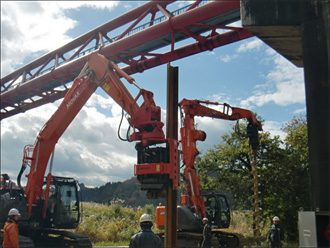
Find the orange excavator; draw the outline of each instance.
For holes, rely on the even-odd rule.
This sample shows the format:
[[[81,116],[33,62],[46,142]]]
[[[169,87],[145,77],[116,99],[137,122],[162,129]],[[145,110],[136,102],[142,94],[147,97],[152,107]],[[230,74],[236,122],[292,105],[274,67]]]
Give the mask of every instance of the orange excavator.
[[[247,130],[250,145],[253,151],[257,149],[259,141],[257,132],[262,130],[262,125],[251,111],[244,109],[231,106],[227,104],[220,104],[216,102],[183,99],[179,104],[182,111],[183,125],[180,129],[181,140],[182,160],[184,171],[183,180],[185,188],[184,192],[181,196],[181,205],[178,205],[178,222],[177,226],[178,232],[178,242],[185,247],[196,247],[202,240],[202,218],[207,217],[212,227],[213,240],[212,240],[214,247],[222,246],[235,247],[239,247],[239,239],[235,234],[222,231],[221,229],[230,227],[230,210],[226,196],[222,194],[212,192],[201,195],[201,190],[200,181],[195,163],[196,158],[199,153],[196,146],[197,141],[204,141],[207,135],[204,131],[195,129],[195,116],[205,117],[209,117],[217,119],[232,120],[246,119],[248,121]],[[160,229],[164,228],[165,222],[165,206],[158,206],[156,209],[156,227]],[[223,110],[219,111],[204,105],[223,105]]]
[[[149,195],[159,195],[169,181],[177,188],[177,178],[176,173],[173,169],[176,162],[168,153],[174,154],[177,148],[176,142],[165,138],[162,128],[160,107],[156,106],[153,97],[153,93],[142,88],[135,83],[133,78],[129,76],[113,63],[98,53],[93,53],[89,57],[87,62],[80,74],[74,81],[72,86],[56,111],[40,131],[34,145],[29,145],[25,147],[22,167],[17,178],[19,189],[9,188],[3,182],[1,189],[1,214],[0,225],[6,221],[8,210],[13,207],[17,208],[21,214],[20,225],[20,234],[33,239],[35,247],[93,247],[88,237],[59,229],[71,229],[77,227],[80,219],[80,208],[77,181],[70,177],[57,177],[52,175],[53,161],[55,146],[59,139],[84,105],[98,87],[103,89],[128,115],[128,122],[133,131],[127,134],[126,140],[137,142],[138,152],[138,162],[135,166],[135,173],[138,177],[142,188],[148,191]],[[149,150],[157,149],[167,155],[161,162],[157,157],[153,160],[144,158]],[[139,92],[134,99],[130,93],[119,78],[124,78],[130,83],[139,88]],[[21,185],[21,177],[27,167],[31,167],[27,176],[28,180],[25,189]],[[137,102],[141,96],[144,102],[139,106]],[[3,176],[4,180],[8,181],[8,176]],[[45,174],[48,167],[48,173],[45,178]],[[156,180],[157,183],[149,183]]]

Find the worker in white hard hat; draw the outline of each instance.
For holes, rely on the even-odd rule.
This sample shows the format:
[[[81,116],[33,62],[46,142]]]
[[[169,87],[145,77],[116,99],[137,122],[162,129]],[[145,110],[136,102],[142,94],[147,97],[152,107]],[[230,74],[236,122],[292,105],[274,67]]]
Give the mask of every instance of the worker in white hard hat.
[[[146,214],[143,214],[140,218],[140,223],[141,231],[133,235],[130,240],[129,248],[157,248],[161,247],[162,243],[161,239],[158,235],[154,234],[151,228],[153,225],[153,221],[150,215]]]
[[[274,216],[272,220],[273,220],[273,224],[272,224],[267,236],[267,242],[271,244],[271,248],[277,248],[282,247],[282,242],[284,238],[284,233],[282,228],[279,223],[280,220],[278,216]]]
[[[8,219],[4,226],[4,238],[2,246],[5,248],[19,247],[19,233],[17,223],[19,219],[20,215],[21,216],[19,212],[16,208],[12,208],[8,213]]]
[[[212,235],[211,230],[211,226],[210,226],[208,218],[204,217],[202,220],[204,226],[203,229],[203,240],[201,246],[203,248],[211,247],[212,244],[211,243]]]

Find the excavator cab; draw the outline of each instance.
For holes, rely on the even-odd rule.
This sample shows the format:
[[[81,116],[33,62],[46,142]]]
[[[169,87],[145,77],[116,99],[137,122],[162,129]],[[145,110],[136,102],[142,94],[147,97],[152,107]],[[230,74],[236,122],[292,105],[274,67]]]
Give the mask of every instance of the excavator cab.
[[[79,222],[80,214],[80,208],[77,181],[72,178],[58,177],[53,177],[52,183],[50,186],[45,223],[45,227],[62,228],[66,228],[70,229],[72,228],[76,228]],[[46,182],[43,186],[44,190],[46,187]]]
[[[204,200],[207,218],[208,218],[212,229],[227,228],[229,227],[231,218],[229,205],[226,197],[224,194],[216,193],[211,193],[203,194],[202,196]],[[195,212],[195,207],[187,205],[187,195],[181,195],[181,204],[177,206],[178,216],[179,216],[177,226],[178,230],[193,231],[201,232],[203,229],[202,218],[204,218]],[[156,209],[156,229],[165,229],[165,206],[160,205]]]
[[[230,224],[230,210],[228,202],[226,196],[222,194],[216,193],[208,193],[210,194],[206,194],[202,195],[204,199],[205,206],[207,217],[213,229],[214,228],[228,228]]]

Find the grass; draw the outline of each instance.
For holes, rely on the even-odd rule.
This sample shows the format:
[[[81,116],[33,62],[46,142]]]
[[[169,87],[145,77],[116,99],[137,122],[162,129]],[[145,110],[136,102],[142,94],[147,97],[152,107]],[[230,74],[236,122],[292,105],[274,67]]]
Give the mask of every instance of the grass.
[[[136,208],[136,209],[125,207],[117,203],[114,203],[109,206],[95,203],[83,203],[83,209],[82,220],[75,232],[88,236],[92,241],[94,246],[100,246],[104,245],[111,246],[119,246],[128,245],[131,236],[140,230],[139,221],[140,216],[144,213],[151,214],[153,217],[154,207],[147,204],[144,208]]]
[[[131,208],[123,206],[119,203],[114,202],[110,206],[94,203],[84,203],[83,208],[82,221],[79,226],[75,231],[78,233],[88,236],[92,241],[94,246],[128,246],[131,236],[140,230],[139,221],[140,216],[144,213],[148,213],[155,221],[155,207],[152,205],[147,205],[142,208]],[[253,236],[252,221],[252,211],[232,211],[232,219],[230,227],[224,231],[237,234],[240,238],[242,247],[257,247],[257,239]],[[260,236],[258,247],[270,247],[266,242],[267,231],[269,227],[261,227],[261,238]],[[283,247],[298,247],[298,243],[283,243]],[[159,231],[153,228],[154,233]]]
[[[123,241],[121,242],[99,242],[93,243],[93,247],[104,246],[129,246],[129,241]]]
[[[267,244],[267,233],[269,229],[269,226],[263,226],[260,223],[260,237],[258,238],[254,237],[252,225],[253,219],[252,215],[252,211],[242,210],[232,211],[232,218],[230,227],[226,231],[239,234],[242,247],[269,247],[269,244]],[[299,247],[298,242],[292,242],[288,243],[283,241],[283,247]]]

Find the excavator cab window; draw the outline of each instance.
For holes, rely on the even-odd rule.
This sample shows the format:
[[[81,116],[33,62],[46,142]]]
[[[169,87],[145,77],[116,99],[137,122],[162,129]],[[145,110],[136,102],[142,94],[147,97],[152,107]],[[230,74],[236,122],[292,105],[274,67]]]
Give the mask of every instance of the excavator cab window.
[[[230,210],[229,205],[227,199],[224,195],[220,195],[220,193],[217,197],[220,206],[219,213],[220,217],[219,226],[223,227],[221,228],[225,228],[229,227],[230,223]]]
[[[230,210],[228,202],[226,197],[222,194],[209,194],[204,196],[203,195],[205,204],[206,212],[207,216],[210,221],[211,225],[218,228],[225,228],[229,227],[230,221]]]
[[[49,226],[59,228],[75,228],[79,221],[80,216],[79,211],[79,200],[78,195],[77,184],[75,180],[71,178],[62,178],[54,177],[53,183],[50,187],[50,193],[48,201],[46,220],[46,225]]]
[[[205,197],[205,204],[207,216],[210,221],[211,219],[211,223],[215,218],[216,212],[217,207],[216,209],[217,202],[216,204],[216,198],[212,196],[207,196],[209,197]]]
[[[77,198],[75,193],[76,189],[73,185],[62,185],[60,188],[60,201],[62,205],[62,208],[60,214],[64,218],[70,218],[77,219],[78,215],[77,209],[78,207],[77,202]]]

